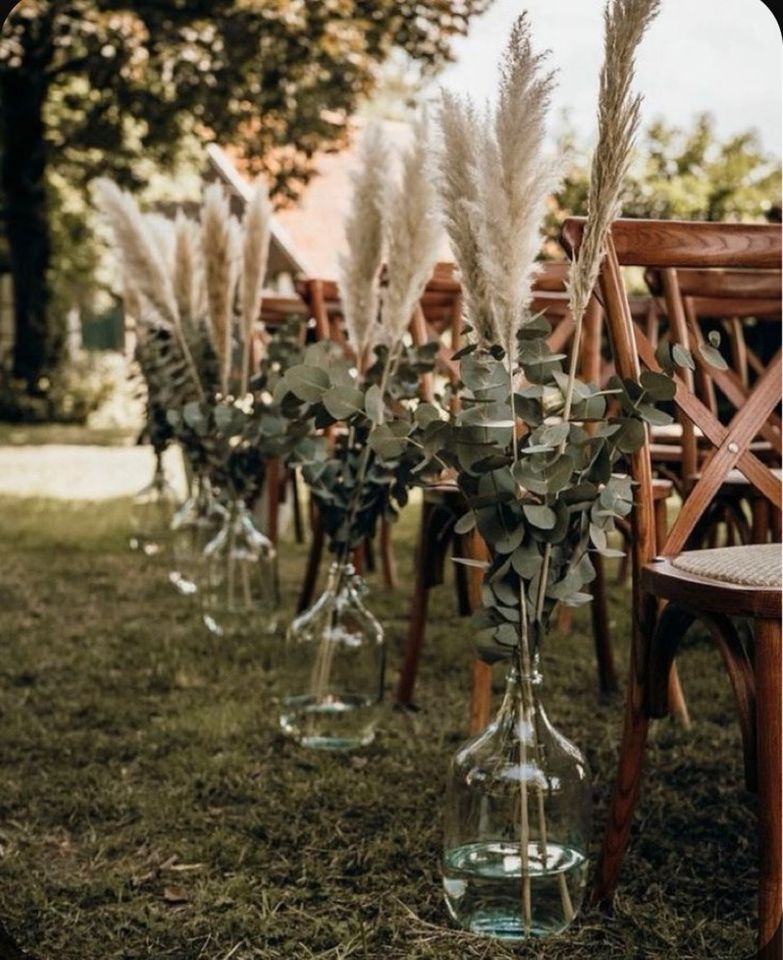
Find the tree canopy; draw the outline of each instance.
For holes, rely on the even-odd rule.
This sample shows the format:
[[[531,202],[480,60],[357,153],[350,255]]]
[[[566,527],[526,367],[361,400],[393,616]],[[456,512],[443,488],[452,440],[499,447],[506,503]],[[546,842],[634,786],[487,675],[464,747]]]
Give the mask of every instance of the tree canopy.
[[[425,72],[434,71],[450,57],[450,44],[492,0],[22,0],[9,17],[0,36],[0,132],[4,220],[16,295],[15,375],[32,384],[57,359],[57,336],[52,333],[48,286],[40,284],[51,263],[51,219],[56,182],[83,187],[98,171],[132,187],[143,182],[144,161],[169,166],[195,146],[214,140],[239,146],[254,170],[265,170],[277,195],[292,194],[307,177],[314,152],[344,144],[350,115],[372,91],[380,65],[396,50],[421,64]]]
[[[639,218],[719,221],[762,220],[780,215],[780,161],[765,154],[755,131],[749,130],[721,139],[717,134],[714,117],[707,112],[696,116],[693,126],[686,129],[670,125],[662,120],[655,121],[646,129],[637,146],[622,198],[623,216]],[[588,162],[574,147],[573,134],[562,137],[561,148],[571,151],[572,161],[555,199],[562,214],[584,214],[589,180]]]

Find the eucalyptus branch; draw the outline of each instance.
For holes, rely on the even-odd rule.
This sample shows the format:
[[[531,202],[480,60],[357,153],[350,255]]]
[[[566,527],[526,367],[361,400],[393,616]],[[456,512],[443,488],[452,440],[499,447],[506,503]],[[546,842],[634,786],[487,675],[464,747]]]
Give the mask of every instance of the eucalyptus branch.
[[[598,276],[612,222],[617,215],[620,195],[639,123],[641,96],[632,94],[636,50],[646,29],[658,13],[661,0],[609,0],[604,13],[604,61],[601,71],[598,116],[599,135],[592,162],[586,221],[581,248],[571,264],[568,284],[569,303],[575,328],[572,341],[563,415],[564,422],[570,422],[577,368],[580,356],[584,316]],[[536,620],[541,621],[551,558],[551,545],[547,544],[543,555],[541,577],[536,606]],[[567,442],[565,437],[559,447],[560,455],[564,452]]]

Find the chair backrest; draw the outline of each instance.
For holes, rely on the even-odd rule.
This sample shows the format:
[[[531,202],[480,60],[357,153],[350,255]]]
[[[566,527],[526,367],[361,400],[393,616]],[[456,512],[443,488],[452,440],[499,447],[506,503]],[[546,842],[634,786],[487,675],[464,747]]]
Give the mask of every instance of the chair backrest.
[[[662,299],[668,320],[670,341],[687,346],[698,360],[705,339],[703,325],[705,320],[719,321],[728,340],[728,350],[724,352],[729,364],[729,370],[717,370],[702,362],[698,363],[694,372],[683,370],[683,377],[702,402],[717,416],[719,409],[715,388],[726,398],[730,409],[739,410],[746,402],[752,377],[751,364],[757,372],[763,372],[761,362],[746,344],[745,327],[750,320],[775,319],[778,342],[781,311],[781,270],[669,269],[646,269],[645,279],[652,293]],[[691,421],[682,416],[682,475],[686,479],[698,470],[698,444]],[[760,428],[760,435],[770,443],[777,456],[781,456],[781,423],[775,412]]]
[[[624,378],[638,379],[642,367],[655,371],[660,369],[652,344],[644,332],[633,324],[621,271],[622,266],[653,267],[664,271],[691,268],[702,270],[756,270],[781,271],[781,230],[779,226],[660,221],[618,220],[613,224],[600,274],[600,294],[606,314],[617,373]],[[716,449],[685,499],[682,507],[658,553],[669,555],[680,553],[701,517],[718,492],[729,471],[737,466],[750,483],[779,510],[781,506],[781,483],[774,473],[751,452],[750,445],[781,401],[781,358],[779,350],[728,425],[722,425],[711,410],[699,399],[680,372],[675,373],[675,403]],[[656,552],[649,442],[631,458],[631,474],[637,482],[634,520],[636,531],[634,546],[636,561],[648,562]],[[572,255],[580,249],[585,219],[569,218],[561,231],[564,248]],[[697,351],[694,360],[708,372],[712,370]]]
[[[463,322],[462,293],[455,265],[451,263],[437,263],[414,314],[409,329],[413,343],[417,345],[437,341],[440,347],[436,362],[436,372],[454,384],[459,380],[459,364],[451,358],[460,347]],[[551,324],[552,332],[547,342],[554,353],[564,351],[575,329],[569,310],[566,283],[569,268],[565,261],[542,263],[534,283],[531,312],[544,314]],[[315,320],[316,339],[329,339],[341,345],[347,354],[352,355],[345,332],[338,286],[335,281],[315,278],[300,281],[297,292]],[[582,376],[595,382],[604,381],[608,375],[601,354],[602,316],[599,304],[593,299],[588,309],[580,370]],[[634,315],[646,314],[648,299],[637,298]],[[424,376],[423,391],[431,395],[432,389],[431,377]]]

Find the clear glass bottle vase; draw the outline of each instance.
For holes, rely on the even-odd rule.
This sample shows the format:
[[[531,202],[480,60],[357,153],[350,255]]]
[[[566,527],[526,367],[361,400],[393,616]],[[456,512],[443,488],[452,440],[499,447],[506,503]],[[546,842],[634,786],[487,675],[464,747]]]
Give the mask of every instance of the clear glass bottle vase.
[[[131,501],[129,522],[131,531],[129,539],[130,548],[152,558],[165,555],[170,545],[170,530],[172,521],[178,502],[176,493],[166,479],[161,456],[156,454],[155,472],[152,481],[136,494]]]
[[[280,685],[282,690],[280,724],[284,733],[305,747],[342,750],[360,748],[373,740],[383,706],[385,662],[385,641],[382,627],[361,601],[366,589],[350,563],[336,563],[331,566],[326,589],[314,605],[294,620],[288,630],[281,672]]]
[[[246,504],[238,499],[230,502],[225,511],[225,517],[220,530],[204,549],[204,589],[200,590],[203,620],[210,632],[219,637],[256,636],[260,634],[274,635],[278,627],[280,614],[279,581],[276,550],[270,539],[256,528]]]
[[[227,517],[227,512],[215,495],[207,478],[200,476],[195,479],[193,492],[174,515],[171,526],[171,537],[173,568],[169,574],[169,579],[177,590],[184,595],[191,596],[204,584],[206,573],[205,548],[221,530]]]
[[[451,916],[462,927],[476,934],[516,941],[550,936],[565,931],[577,914],[583,901],[588,867],[587,851],[591,812],[591,788],[588,764],[579,749],[552,726],[540,701],[541,676],[536,658],[526,674],[515,664],[509,671],[504,699],[496,716],[485,730],[462,745],[451,762],[447,788],[443,866],[443,880],[446,903]]]

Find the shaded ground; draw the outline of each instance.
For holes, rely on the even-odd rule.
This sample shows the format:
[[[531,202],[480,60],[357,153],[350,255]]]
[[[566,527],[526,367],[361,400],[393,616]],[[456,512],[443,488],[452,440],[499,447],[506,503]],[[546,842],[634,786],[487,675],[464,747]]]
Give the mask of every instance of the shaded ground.
[[[683,659],[682,674],[695,724],[691,734],[666,721],[655,728],[643,802],[613,917],[587,912],[569,934],[536,948],[507,949],[451,930],[442,903],[438,866],[443,778],[449,757],[464,736],[470,627],[456,617],[450,589],[436,591],[416,715],[389,714],[382,736],[371,748],[352,756],[313,755],[286,743],[276,732],[270,650],[252,641],[226,648],[207,638],[188,602],[172,594],[161,569],[147,566],[126,550],[126,500],[106,501],[97,505],[4,497],[0,503],[0,913],[21,945],[45,960],[286,960],[364,958],[463,960],[526,958],[618,960],[742,960],[752,955],[755,888],[755,800],[743,790],[739,737],[718,655],[698,639]],[[595,844],[599,841],[619,734],[621,704],[600,705],[595,695],[594,664],[583,618],[567,637],[551,637],[545,664],[549,710],[555,723],[586,750],[596,779]],[[371,604],[388,628],[394,668],[399,662],[408,598],[375,591]],[[405,583],[409,576],[416,511],[400,524],[397,551]],[[282,574],[290,589],[299,581],[303,550],[287,549]],[[617,650],[628,644],[620,592],[613,608]]]

